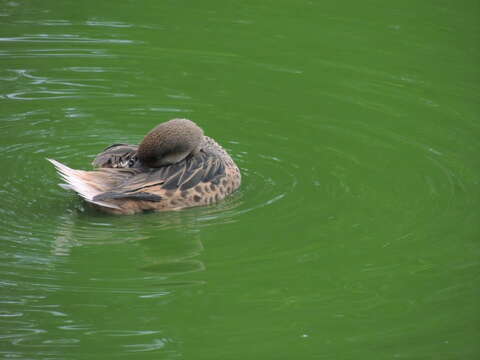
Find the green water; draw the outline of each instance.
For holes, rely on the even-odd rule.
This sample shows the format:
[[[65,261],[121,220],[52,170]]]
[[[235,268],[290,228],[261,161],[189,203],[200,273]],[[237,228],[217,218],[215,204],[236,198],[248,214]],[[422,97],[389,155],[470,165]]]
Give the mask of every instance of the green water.
[[[6,359],[476,359],[480,357],[479,261],[480,249],[480,4],[476,1],[307,1],[303,0],[251,1],[43,1],[0,0],[0,201],[0,355]],[[176,117],[192,118],[229,151],[243,171],[243,186],[233,197],[217,205],[169,213],[116,217],[99,214],[56,185],[60,180],[44,157],[55,158],[73,167],[88,169],[93,156],[112,142],[137,142],[157,123]]]

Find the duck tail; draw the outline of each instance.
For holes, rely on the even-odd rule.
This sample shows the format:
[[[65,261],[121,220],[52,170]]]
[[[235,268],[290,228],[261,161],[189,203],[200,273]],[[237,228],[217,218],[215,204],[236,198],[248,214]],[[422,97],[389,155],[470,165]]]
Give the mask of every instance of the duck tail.
[[[88,202],[105,207],[118,209],[118,206],[111,203],[107,203],[103,201],[94,200],[95,197],[104,192],[90,180],[89,171],[75,170],[53,159],[46,159],[53,164],[61,177],[66,183],[59,184],[59,186],[65,189],[74,191],[77,193]]]

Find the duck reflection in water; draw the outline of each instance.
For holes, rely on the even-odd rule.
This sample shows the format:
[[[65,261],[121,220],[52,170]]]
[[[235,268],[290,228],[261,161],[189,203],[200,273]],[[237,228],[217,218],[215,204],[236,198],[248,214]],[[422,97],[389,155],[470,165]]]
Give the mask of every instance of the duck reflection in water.
[[[51,263],[56,268],[52,272],[59,280],[48,294],[48,298],[41,301],[47,306],[58,304],[55,310],[63,313],[63,317],[55,317],[56,327],[69,329],[65,336],[71,338],[77,336],[84,344],[106,348],[113,353],[156,350],[168,345],[170,351],[176,350],[175,344],[184,342],[175,331],[176,318],[167,315],[178,313],[184,305],[177,295],[179,290],[194,291],[205,283],[203,278],[204,264],[200,257],[204,249],[195,218],[187,216],[189,212],[170,212],[160,217],[155,214],[125,218],[100,215],[87,207],[82,213],[76,209],[58,217],[58,226],[52,250],[53,254],[64,256]]]
[[[70,256],[76,247],[94,247],[94,251],[87,251],[88,256],[99,257],[95,262],[93,258],[89,261],[105,265],[113,251],[117,254],[111,265],[114,269],[119,259],[123,263],[122,267],[131,271],[138,271],[167,276],[202,271],[206,268],[201,260],[196,259],[204,250],[198,231],[194,227],[193,217],[184,217],[185,213],[172,212],[163,217],[160,222],[154,214],[144,217],[137,217],[127,223],[118,218],[105,216],[101,218],[91,216],[94,211],[90,210],[85,214],[73,210],[59,218],[55,239],[52,245],[52,254],[59,256]],[[126,243],[129,251],[121,251]],[[99,270],[92,267],[91,272],[96,272]],[[132,259],[136,260],[128,266]],[[122,261],[119,257],[125,257]],[[136,255],[131,257],[136,251]]]

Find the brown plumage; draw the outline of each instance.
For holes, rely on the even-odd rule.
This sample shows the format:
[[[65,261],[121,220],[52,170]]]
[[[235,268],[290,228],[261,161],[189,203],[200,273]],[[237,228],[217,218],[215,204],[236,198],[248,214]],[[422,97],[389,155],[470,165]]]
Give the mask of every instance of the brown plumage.
[[[187,119],[173,119],[157,126],[147,134],[139,146],[137,152],[137,156],[140,161],[147,166],[152,167],[159,167],[165,165],[169,165],[177,163],[186,158],[190,154],[195,155],[200,149],[201,144],[204,137],[203,130],[193,122]]]
[[[87,201],[105,212],[116,214],[132,214],[144,211],[178,210],[182,208],[216,203],[240,187],[241,177],[239,169],[225,150],[212,139],[204,135],[202,130],[195,123],[185,119],[175,119],[159,125],[146,135],[140,145],[115,144],[107,148],[95,158],[92,165],[98,169],[91,171],[74,170],[54,160],[49,159],[66,182],[62,187],[75,191]]]

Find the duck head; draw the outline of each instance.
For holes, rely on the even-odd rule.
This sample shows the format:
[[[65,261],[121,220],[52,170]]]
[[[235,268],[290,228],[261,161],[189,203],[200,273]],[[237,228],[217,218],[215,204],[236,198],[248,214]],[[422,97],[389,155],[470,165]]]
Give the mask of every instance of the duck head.
[[[147,166],[155,168],[176,163],[181,161],[191,154],[195,154],[200,150],[203,139],[203,130],[193,122],[187,119],[174,119],[160,124],[150,131],[144,138],[138,147],[137,156],[140,161]]]

